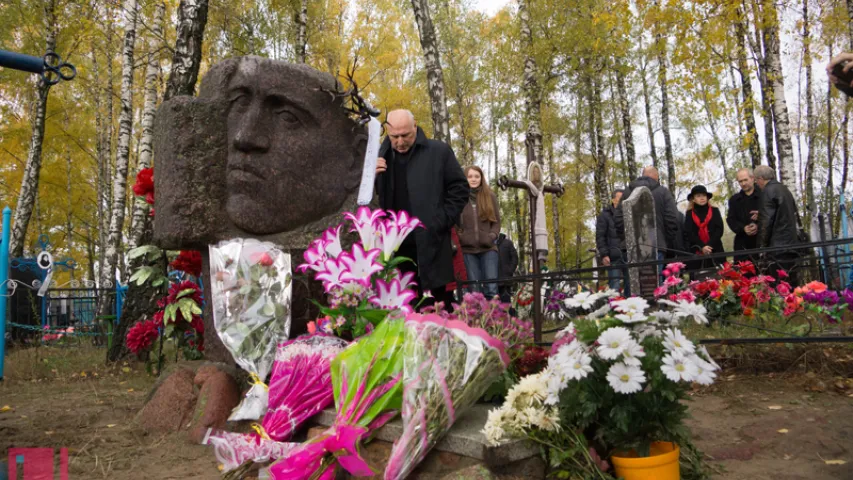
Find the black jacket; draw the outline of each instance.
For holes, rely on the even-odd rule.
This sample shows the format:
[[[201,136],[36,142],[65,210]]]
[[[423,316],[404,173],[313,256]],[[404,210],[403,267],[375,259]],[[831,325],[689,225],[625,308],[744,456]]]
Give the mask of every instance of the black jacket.
[[[420,287],[424,290],[435,289],[454,281],[452,261],[453,252],[451,242],[450,229],[457,221],[469,199],[469,185],[451,147],[440,141],[428,139],[418,126],[416,140],[408,162],[406,177],[408,185],[411,214],[419,219],[426,227],[416,229],[414,233],[417,245],[417,259]],[[387,171],[376,176],[376,185],[380,207],[387,210],[393,203],[395,153],[387,136],[380,148],[379,155],[387,160]]]
[[[620,239],[616,229],[614,219],[616,208],[612,206],[605,207],[596,220],[596,246],[597,252],[600,257],[610,257],[612,261],[618,258],[621,258],[620,254],[622,249]]]
[[[624,218],[622,208],[622,202],[629,198],[634,189],[644,186],[650,189],[654,200],[656,219],[657,240],[659,249],[671,249],[670,256],[676,256],[679,250],[683,250],[681,243],[681,231],[678,220],[676,204],[670,191],[666,188],[661,186],[658,181],[646,176],[641,176],[631,182],[623,194],[622,199],[616,210],[614,221],[620,240],[625,241]]]
[[[511,240],[504,233],[500,233],[497,242],[499,257],[499,278],[506,278],[514,276],[516,270],[518,266],[518,254],[516,248]]]
[[[797,233],[797,215],[796,204],[792,195],[788,188],[776,180],[770,180],[762,191],[759,212],[759,239],[758,243],[760,247],[774,247],[800,244]]]
[[[736,252],[738,250],[753,249],[758,247],[758,235],[749,236],[745,233],[744,228],[751,223],[759,223],[750,219],[750,211],[760,211],[761,192],[756,185],[752,195],[748,195],[741,191],[731,197],[728,203],[728,209],[726,221],[730,229],[735,233],[733,248]]]
[[[724,231],[724,223],[720,212],[718,208],[711,206],[712,215],[708,227],[710,240],[704,243],[699,236],[699,227],[693,217],[694,210],[695,211],[700,222],[704,221],[707,211],[704,207],[695,206],[693,210],[688,210],[685,215],[684,226],[685,238],[689,252],[695,254],[705,246],[711,246],[714,254],[723,252],[724,250],[722,239]]]

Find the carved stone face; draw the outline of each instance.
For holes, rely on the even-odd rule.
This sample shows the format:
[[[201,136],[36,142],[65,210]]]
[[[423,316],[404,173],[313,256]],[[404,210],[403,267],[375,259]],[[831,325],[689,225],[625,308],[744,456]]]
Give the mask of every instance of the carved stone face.
[[[354,131],[355,124],[347,118],[337,101],[328,93],[320,90],[334,88],[330,77],[304,66],[254,57],[243,57],[229,78],[224,92],[219,92],[227,103],[227,127],[226,212],[237,227],[250,233],[261,235],[292,230],[328,215],[338,212],[349,195],[357,188],[360,178],[359,144]]]

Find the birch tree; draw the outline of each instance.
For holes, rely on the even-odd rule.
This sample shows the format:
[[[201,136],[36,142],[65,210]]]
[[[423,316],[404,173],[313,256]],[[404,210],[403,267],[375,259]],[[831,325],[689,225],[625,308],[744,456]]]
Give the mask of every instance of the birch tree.
[[[806,111],[806,139],[807,151],[806,162],[804,170],[804,187],[806,204],[808,208],[807,219],[817,212],[814,188],[814,175],[815,167],[814,163],[815,133],[815,123],[812,93],[812,76],[810,44],[811,40],[808,7],[809,0],[803,0],[803,67],[805,71],[806,85],[805,89]]]
[[[621,115],[623,140],[625,144],[625,157],[629,173],[628,182],[632,179],[631,177],[638,174],[638,171],[635,158],[635,150],[632,130],[631,111],[625,84],[625,78],[627,75],[627,70],[618,58],[617,60],[615,76],[619,107]]]
[[[446,91],[438,44],[438,39],[430,16],[428,0],[411,0],[416,23],[418,27],[419,37],[427,73],[427,80],[435,139],[450,144],[450,136],[449,119],[446,96]]]
[[[308,12],[308,0],[300,0],[298,15],[296,17],[297,28],[296,51],[296,59],[298,63],[306,63],[307,53],[307,45],[308,41],[307,34]]]
[[[10,237],[10,256],[15,257],[22,257],[24,253],[24,247],[29,224],[37,198],[39,187],[39,178],[41,170],[47,105],[51,86],[42,79],[39,79],[36,86],[37,94],[32,125],[32,133],[25,167],[14,215],[14,221]],[[44,4],[44,27],[46,34],[46,51],[54,52],[56,48],[56,42],[57,28],[55,10],[55,0],[46,0]]]
[[[208,0],[181,0],[178,11],[177,37],[172,60],[172,66],[163,101],[178,95],[194,95],[201,61],[203,37],[208,15]]]
[[[162,25],[165,12],[165,3],[157,3],[152,32],[148,38],[148,47],[145,78],[145,90],[141,125],[142,131],[139,146],[138,168],[137,173],[152,166],[154,114],[157,102],[157,79],[160,68],[160,44],[162,36]],[[133,210],[130,235],[128,244],[130,249],[138,247],[145,232],[149,217],[150,207],[146,202],[136,200],[133,205]]]
[[[518,13],[521,29],[522,44],[524,49],[523,83],[522,88],[524,100],[524,121],[526,128],[526,135],[525,142],[527,149],[527,164],[534,162],[541,162],[543,155],[543,149],[541,119],[541,86],[539,82],[536,61],[533,49],[533,38],[530,19],[529,0],[520,0]]]
[[[776,143],[779,162],[780,181],[792,191],[796,191],[796,168],[793,155],[793,148],[790,133],[790,128],[787,105],[785,97],[785,86],[780,53],[779,22],[776,8],[772,0],[765,0],[764,5],[766,44],[767,80],[771,88],[773,100],[772,104],[774,125],[776,134]]]
[[[761,164],[761,148],[756,127],[754,115],[754,104],[751,79],[746,53],[746,43],[747,31],[742,9],[738,8],[736,12],[735,29],[736,43],[737,69],[740,77],[742,100],[741,114],[745,125],[745,136],[743,140],[748,146],[751,163],[753,168]]]

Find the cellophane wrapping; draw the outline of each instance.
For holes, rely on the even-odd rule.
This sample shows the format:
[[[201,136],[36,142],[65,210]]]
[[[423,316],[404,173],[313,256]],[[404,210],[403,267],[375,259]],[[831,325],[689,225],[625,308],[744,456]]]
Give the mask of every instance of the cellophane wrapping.
[[[290,327],[292,273],[290,256],[272,243],[238,238],[210,246],[211,295],[215,328],[224,345],[232,354],[237,364],[252,375],[253,384],[242,402],[232,411],[229,421],[260,419],[268,404],[268,387],[262,382],[270,372],[274,359],[277,345],[288,338]]]
[[[337,466],[354,476],[371,476],[377,474],[360,455],[361,442],[399,413],[402,401],[403,349],[405,341],[405,326],[403,320],[389,318],[384,321],[371,333],[360,338],[337,356],[332,362],[331,371],[337,415],[333,426],[289,453],[286,457],[271,465],[267,473],[270,478],[277,480],[301,480],[311,478],[323,480],[333,480]]]
[[[479,399],[489,387],[507,368],[509,360],[502,343],[481,329],[469,327],[463,322],[446,320],[434,314],[429,315],[409,314],[406,320],[407,333],[403,366],[403,403],[402,408],[403,434],[394,444],[384,476],[385,480],[397,480],[406,478],[450,428],[456,420]]]
[[[209,436],[210,444],[214,445],[217,458],[224,466],[226,472],[248,461],[262,463],[280,458],[299,444],[285,443],[304,422],[330,405],[334,401],[330,369],[331,361],[349,344],[344,340],[330,335],[314,334],[304,336],[282,343],[278,347],[270,378],[268,408],[260,425],[255,424],[256,432],[242,434],[214,431]]]

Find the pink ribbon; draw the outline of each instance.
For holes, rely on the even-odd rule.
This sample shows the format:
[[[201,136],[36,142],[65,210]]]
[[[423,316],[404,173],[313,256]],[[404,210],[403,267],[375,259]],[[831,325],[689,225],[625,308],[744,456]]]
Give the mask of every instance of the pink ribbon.
[[[353,476],[360,477],[376,475],[358,452],[358,443],[367,432],[367,428],[354,425],[335,426],[323,433],[325,437],[319,441],[306,444],[281,461],[270,467],[270,473],[275,480],[300,480],[308,478],[321,468],[324,457],[328,454],[334,455],[340,466]],[[329,480],[335,477],[334,468],[326,468],[318,478],[322,480]]]

